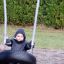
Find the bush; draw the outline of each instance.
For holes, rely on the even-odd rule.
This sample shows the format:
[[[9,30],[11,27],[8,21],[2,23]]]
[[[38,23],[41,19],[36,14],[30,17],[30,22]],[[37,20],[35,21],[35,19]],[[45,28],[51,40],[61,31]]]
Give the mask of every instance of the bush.
[[[55,28],[56,29],[63,28],[64,26],[64,17],[63,19],[64,15],[64,10],[63,12],[64,8],[64,4],[63,0],[52,0],[54,1],[50,0],[51,1],[47,0],[46,2],[47,4],[46,5],[46,9],[47,15],[43,16],[44,20],[44,24],[48,25],[46,26],[51,26]]]
[[[34,21],[34,17],[36,6],[36,1],[38,0],[7,0],[7,9],[8,23],[10,24],[25,25],[32,25]],[[64,1],[62,0],[40,0],[40,5],[38,19],[38,24],[46,24],[44,25],[50,26],[57,29],[62,28],[63,30],[64,24]],[[0,23],[2,23],[3,19],[3,0],[1,0],[0,3]]]

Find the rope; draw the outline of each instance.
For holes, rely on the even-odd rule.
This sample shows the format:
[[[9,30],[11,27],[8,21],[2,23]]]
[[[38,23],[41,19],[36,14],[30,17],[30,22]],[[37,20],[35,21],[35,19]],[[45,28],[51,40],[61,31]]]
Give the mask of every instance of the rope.
[[[35,43],[34,42],[36,30],[37,22],[38,13],[40,2],[40,0],[37,0],[36,9],[35,13],[34,24],[32,37],[32,42],[31,46],[32,44],[31,50],[32,48],[32,54],[33,52],[33,46]]]
[[[4,43],[5,45],[7,34],[7,15],[6,4],[6,0],[3,0],[4,6]]]

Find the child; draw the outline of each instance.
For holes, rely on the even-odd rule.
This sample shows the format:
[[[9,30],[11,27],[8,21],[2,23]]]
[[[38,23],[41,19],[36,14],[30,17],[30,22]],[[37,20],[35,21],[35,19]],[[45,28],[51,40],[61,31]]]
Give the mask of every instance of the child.
[[[19,55],[16,52],[18,51],[18,52],[21,51],[22,52],[22,51],[24,52],[28,50],[31,49],[31,41],[28,43],[26,42],[26,36],[25,33],[23,29],[19,29],[16,32],[13,39],[7,39],[5,45],[10,46],[11,47],[11,50],[9,50],[8,51],[6,50],[0,53],[0,60],[2,60],[3,63],[0,64],[21,64],[21,62],[19,61],[19,59],[22,60],[20,58],[18,59],[18,56],[20,56],[21,57],[22,56],[21,53]],[[17,56],[14,56],[14,54],[12,53],[15,52],[16,53],[15,55]],[[12,61],[10,62],[10,59],[14,60],[14,61]],[[13,51],[13,52],[10,52],[10,51]],[[16,60],[13,59],[16,58]],[[32,56],[30,55],[30,57]],[[22,64],[24,64],[24,62]],[[23,57],[24,58],[24,56]],[[27,57],[27,56],[26,56]],[[18,60],[17,60],[18,59]],[[4,60],[5,60],[5,61]],[[9,61],[8,61],[9,60]],[[4,61],[4,62],[3,61]]]
[[[26,37],[25,33],[23,29],[18,29],[15,34],[13,39],[8,39],[6,40],[6,44],[7,46],[11,46],[11,50],[14,51],[19,51],[17,50],[22,51],[26,51],[30,49],[31,47],[31,40],[28,44],[26,41]]]

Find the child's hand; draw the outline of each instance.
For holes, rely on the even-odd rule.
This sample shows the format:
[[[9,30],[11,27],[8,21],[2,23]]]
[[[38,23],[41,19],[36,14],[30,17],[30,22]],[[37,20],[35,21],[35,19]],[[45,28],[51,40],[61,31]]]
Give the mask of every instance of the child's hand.
[[[34,48],[35,46],[35,41],[33,45],[32,46],[32,41],[30,41],[32,47]]]
[[[10,43],[10,39],[6,39],[6,43]]]

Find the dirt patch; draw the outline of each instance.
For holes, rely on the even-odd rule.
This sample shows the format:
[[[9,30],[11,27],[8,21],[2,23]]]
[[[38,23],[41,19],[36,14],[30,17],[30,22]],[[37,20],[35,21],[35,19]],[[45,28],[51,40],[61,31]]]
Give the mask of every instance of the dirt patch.
[[[62,50],[56,49],[58,50],[54,49],[55,50],[49,49],[42,49],[36,48],[38,49],[34,49],[34,55],[35,55],[37,60],[37,64],[64,64],[64,50]]]

